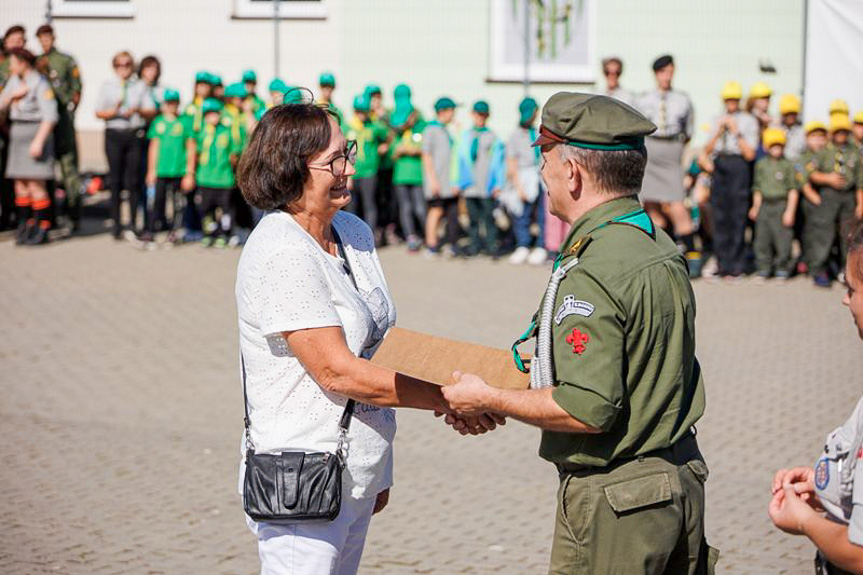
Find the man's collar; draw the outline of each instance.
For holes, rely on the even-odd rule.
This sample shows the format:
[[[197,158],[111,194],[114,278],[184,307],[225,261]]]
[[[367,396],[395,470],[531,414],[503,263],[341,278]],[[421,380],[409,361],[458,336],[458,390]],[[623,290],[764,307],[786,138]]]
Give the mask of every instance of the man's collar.
[[[560,253],[565,254],[579,238],[590,233],[598,227],[616,218],[641,209],[641,205],[636,195],[629,195],[612,198],[592,208],[573,223],[569,233],[559,249]]]

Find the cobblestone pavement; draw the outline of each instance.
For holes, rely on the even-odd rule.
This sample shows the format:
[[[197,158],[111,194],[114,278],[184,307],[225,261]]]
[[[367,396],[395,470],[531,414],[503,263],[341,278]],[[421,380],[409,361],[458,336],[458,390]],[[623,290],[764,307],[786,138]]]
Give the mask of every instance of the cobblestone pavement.
[[[258,570],[255,542],[244,525],[236,484],[242,409],[237,363],[233,283],[238,252],[208,252],[195,247],[147,253],[98,235],[32,250],[1,242],[0,421],[0,573],[252,574]],[[766,516],[770,477],[777,467],[813,462],[825,433],[843,421],[860,395],[861,348],[847,310],[840,305],[841,287],[817,292],[803,279],[781,286],[698,284],[698,349],[707,381],[708,409],[698,435],[712,473],[708,486],[709,538],[723,552],[720,574],[810,573],[813,549],[806,541],[773,531]],[[461,438],[426,413],[403,411],[396,446],[396,482],[388,510],[373,520],[361,574],[535,574],[546,570],[556,485],[555,469],[537,458],[538,431],[516,422],[481,438]],[[393,248],[381,254],[403,327],[504,347],[520,334],[540,296],[548,271],[489,262],[428,261]]]

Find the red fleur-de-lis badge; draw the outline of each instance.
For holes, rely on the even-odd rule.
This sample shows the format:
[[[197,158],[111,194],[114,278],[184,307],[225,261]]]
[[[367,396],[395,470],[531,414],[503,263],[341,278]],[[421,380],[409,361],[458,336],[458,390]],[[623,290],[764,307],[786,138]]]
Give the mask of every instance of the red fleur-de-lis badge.
[[[572,346],[572,352],[575,354],[580,355],[586,350],[586,345],[590,340],[589,334],[582,332],[577,328],[572,330],[571,334],[567,335],[566,342]]]

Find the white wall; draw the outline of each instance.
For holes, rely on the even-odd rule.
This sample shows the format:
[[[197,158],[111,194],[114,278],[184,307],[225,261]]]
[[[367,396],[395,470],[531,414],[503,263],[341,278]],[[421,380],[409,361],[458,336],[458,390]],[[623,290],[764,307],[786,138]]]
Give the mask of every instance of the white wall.
[[[414,103],[429,115],[433,101],[444,93],[465,104],[458,117],[466,124],[470,105],[477,97],[489,100],[492,110],[491,126],[505,136],[517,120],[517,104],[524,92],[520,84],[487,83],[488,66],[489,0],[327,0],[328,17],[323,20],[285,20],[281,25],[281,70],[286,83],[316,87],[319,71],[330,68],[338,78],[336,101],[344,110],[369,81],[382,85],[389,99],[393,86],[404,81],[414,88]],[[671,52],[679,64],[675,86],[688,92],[695,103],[697,124],[703,127],[721,107],[718,95],[724,81],[738,80],[747,88],[756,80],[766,80],[777,93],[800,93],[803,45],[803,0],[727,0],[718,4],[704,0],[596,0],[596,41],[598,57],[617,53],[625,62],[623,85],[640,92],[653,86],[650,64],[659,53]],[[58,45],[78,58],[86,86],[78,123],[83,131],[100,129],[92,108],[99,85],[111,74],[110,59],[115,50],[128,49],[138,58],[151,52],[163,61],[163,84],[180,89],[185,100],[190,96],[194,73],[200,68],[221,72],[226,82],[235,81],[246,66],[258,69],[261,96],[273,73],[273,25],[271,21],[232,19],[234,0],[133,0],[137,16],[128,20],[56,19]],[[43,0],[0,0],[4,23],[24,23],[32,34],[44,16]],[[596,85],[534,85],[531,94],[541,101],[560,89],[591,91]],[[757,70],[760,59],[767,59],[778,69],[776,75],[764,75]],[[29,38],[31,48],[38,48],[34,38]]]

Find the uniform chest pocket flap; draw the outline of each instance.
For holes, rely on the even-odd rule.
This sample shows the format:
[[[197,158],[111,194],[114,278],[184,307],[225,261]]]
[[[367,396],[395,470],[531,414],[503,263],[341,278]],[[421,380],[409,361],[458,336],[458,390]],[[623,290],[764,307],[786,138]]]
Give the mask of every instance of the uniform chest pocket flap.
[[[670,481],[667,473],[660,473],[609,485],[604,487],[605,496],[613,510],[619,514],[630,512],[646,507],[671,501],[672,495]]]

